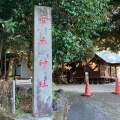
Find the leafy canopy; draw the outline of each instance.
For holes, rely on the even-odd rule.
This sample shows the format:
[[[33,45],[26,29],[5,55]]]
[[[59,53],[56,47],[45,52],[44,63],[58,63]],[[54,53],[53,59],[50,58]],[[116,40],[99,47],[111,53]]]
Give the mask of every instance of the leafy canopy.
[[[117,53],[118,52],[120,51],[120,1],[118,0],[111,0],[109,4],[112,6],[112,9],[109,13],[108,18],[112,20],[110,22],[107,26],[112,29],[109,31],[101,31],[101,36],[99,36],[96,40],[95,38],[94,45],[94,46],[98,46],[99,48],[99,50],[109,50]]]
[[[53,8],[53,59],[54,57],[53,62],[60,62],[72,60],[80,60],[92,57],[93,55],[94,50],[93,45],[91,40],[93,36],[99,35],[97,31],[98,31],[99,28],[102,31],[109,28],[106,27],[106,28],[101,25],[104,23],[106,23],[110,20],[105,18],[107,17],[109,7],[108,4],[109,0],[99,0],[101,1],[95,0],[91,0],[93,1],[87,0],[82,0],[78,1],[78,0],[71,1],[67,0],[68,1],[63,0],[57,4],[59,6],[55,8],[55,11]]]
[[[0,22],[1,26],[0,29],[9,35],[5,42],[9,44],[7,44],[7,48],[11,47],[15,48],[15,51],[28,50],[28,47],[32,52],[33,42],[33,17],[34,5],[47,6],[51,7],[52,9],[52,39],[53,47],[52,45],[53,51],[53,65],[55,65],[66,61],[73,60],[80,60],[92,57],[94,52],[93,44],[91,40],[93,36],[100,34],[97,32],[99,28],[102,32],[105,29],[109,29],[103,27],[102,24],[107,22],[109,21],[106,17],[108,13],[109,8],[108,4],[110,0],[73,0],[55,0],[33,0],[35,1],[27,0],[10,0],[6,6],[6,0],[0,2]]]

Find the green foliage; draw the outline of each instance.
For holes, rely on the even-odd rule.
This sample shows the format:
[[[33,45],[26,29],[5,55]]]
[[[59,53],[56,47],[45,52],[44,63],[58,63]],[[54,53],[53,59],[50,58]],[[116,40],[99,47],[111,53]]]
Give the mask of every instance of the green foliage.
[[[116,52],[120,51],[120,43],[119,45],[120,41],[120,33],[119,35],[120,31],[120,7],[119,9],[120,1],[118,0],[111,0],[110,3],[109,3],[112,9],[112,11],[111,9],[107,17],[109,18],[107,19],[111,19],[110,23],[106,25],[107,24],[104,24],[110,28],[110,30],[108,31],[101,31],[100,33],[101,35],[97,38],[95,39],[93,44],[95,44],[93,45],[99,47],[99,50],[108,50],[118,53]]]
[[[32,107],[32,91],[29,91],[29,92],[25,90],[20,91],[22,90],[20,90],[16,92],[16,104],[15,102],[16,106],[16,110],[17,114],[21,114],[31,112],[32,110],[31,105]]]
[[[16,104],[15,102],[16,106],[16,110],[17,114],[23,114],[29,112],[33,111],[32,110],[32,108],[27,107],[29,108],[25,108],[28,106],[32,106],[32,91],[28,92],[23,90],[21,91],[17,91],[16,94]],[[52,100],[55,99],[57,99],[54,94],[55,94],[56,86],[56,85],[53,81],[52,84]]]
[[[16,110],[16,113],[19,114],[25,114],[25,112],[21,110]]]
[[[99,31],[103,31],[109,28],[101,26],[109,21],[106,17],[110,8],[108,7],[109,0],[91,0],[93,1],[87,0],[73,0],[75,1],[69,0],[60,0],[62,1],[56,0],[57,1],[51,0],[33,0],[35,1],[27,0],[12,0],[12,1],[8,3],[10,11],[11,12],[6,14],[10,14],[5,19],[1,16],[2,23],[0,22],[2,25],[1,29],[7,33],[8,37],[6,41],[7,45],[7,50],[10,46],[11,47],[15,48],[15,52],[19,52],[21,51],[25,52],[29,50],[33,51],[32,50],[33,44],[33,17],[34,5],[44,6],[48,6],[52,8],[52,41],[53,47],[52,45],[53,51],[53,67],[63,62],[73,60],[82,60],[84,59],[93,57],[94,50],[92,41],[91,40],[93,36],[99,35]],[[5,14],[8,10],[4,11],[3,6],[7,6],[5,2],[0,2],[2,6],[0,6],[1,13]]]
[[[52,100],[57,98],[55,97],[54,93],[56,92],[54,92],[56,88],[56,86],[54,82],[52,82]]]
[[[25,112],[24,111],[19,109],[20,105],[19,99],[17,97],[16,99],[16,113],[19,114],[24,114]]]
[[[93,36],[99,35],[99,32],[96,31],[100,30],[102,31],[106,28],[102,26],[102,24],[107,22],[110,20],[106,19],[106,15],[108,14],[108,8],[109,10],[108,4],[109,0],[107,1],[100,1],[96,0],[92,1],[88,0],[83,0],[77,1],[79,0],[75,0],[73,1],[63,1],[59,2],[59,6],[53,11],[53,64],[61,63],[66,61],[73,60],[80,60],[93,57],[94,50],[93,45],[91,40]]]
[[[13,0],[4,0],[0,1],[0,18],[4,19],[5,20],[9,20],[11,17],[13,13],[13,9],[15,8],[15,1]]]

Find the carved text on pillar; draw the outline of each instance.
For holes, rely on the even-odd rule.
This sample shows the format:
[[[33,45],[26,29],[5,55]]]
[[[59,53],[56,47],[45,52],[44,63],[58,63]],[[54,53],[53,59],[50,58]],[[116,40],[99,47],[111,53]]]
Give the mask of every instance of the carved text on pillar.
[[[47,42],[45,38],[46,37],[42,37],[40,41],[39,40],[39,44],[43,45],[46,44],[47,44]]]
[[[44,65],[44,70],[46,68],[47,62],[46,58],[43,59],[45,60],[40,60],[39,64],[40,66]]]
[[[43,88],[48,87],[47,82],[46,84],[46,80],[45,79],[43,83],[41,80],[38,84],[38,87],[42,87]]]
[[[47,20],[47,18],[45,14],[43,14],[40,19],[42,23],[42,24],[46,24]]]

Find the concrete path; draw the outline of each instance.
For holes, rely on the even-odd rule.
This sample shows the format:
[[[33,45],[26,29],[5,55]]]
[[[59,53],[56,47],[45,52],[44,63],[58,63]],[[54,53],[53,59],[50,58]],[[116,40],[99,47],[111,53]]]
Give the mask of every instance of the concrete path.
[[[108,93],[94,93],[96,94],[92,97],[88,97],[82,96],[78,93],[74,93],[70,92],[68,94],[68,105],[67,120],[120,120],[120,108],[119,110],[120,102],[120,96],[114,95],[116,94]]]
[[[115,83],[111,84],[106,84],[98,85],[100,84],[93,85],[95,84],[90,84],[90,91],[95,95],[91,97],[80,96],[84,93],[85,89],[85,84],[67,85],[69,84],[57,85],[57,89],[62,89],[67,92],[68,99],[67,110],[66,120],[120,120],[120,95],[117,95],[112,93],[110,93],[115,91]]]

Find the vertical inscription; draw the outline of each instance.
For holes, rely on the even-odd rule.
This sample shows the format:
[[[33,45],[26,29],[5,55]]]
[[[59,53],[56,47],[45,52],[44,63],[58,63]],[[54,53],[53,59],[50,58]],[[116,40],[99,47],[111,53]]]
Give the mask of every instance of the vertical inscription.
[[[44,70],[46,68],[47,62],[46,58],[43,59],[45,60],[40,60],[39,65],[40,66],[44,65]]]
[[[52,112],[52,47],[51,30],[51,8],[47,7],[39,6],[35,6],[34,13],[34,78],[34,88],[33,113],[34,116],[41,116],[39,117],[47,116],[51,116]]]
[[[47,42],[45,38],[46,37],[42,37],[40,41],[39,40],[39,44],[43,45],[47,44]]]
[[[40,20],[42,24],[46,24],[47,20],[47,16],[44,14],[42,14],[40,18]]]

